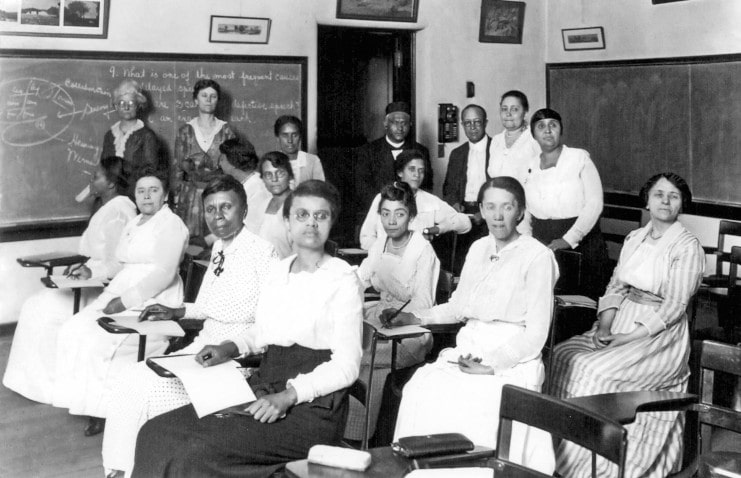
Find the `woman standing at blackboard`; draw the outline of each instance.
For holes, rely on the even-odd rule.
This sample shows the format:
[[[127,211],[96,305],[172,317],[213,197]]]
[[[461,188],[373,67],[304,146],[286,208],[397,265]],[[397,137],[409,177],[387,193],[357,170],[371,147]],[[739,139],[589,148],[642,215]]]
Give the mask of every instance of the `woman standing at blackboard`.
[[[202,207],[201,194],[206,184],[216,176],[223,174],[220,164],[223,158],[220,147],[223,142],[237,136],[232,128],[224,121],[217,118],[215,112],[221,93],[220,85],[211,79],[201,79],[194,85],[193,98],[198,109],[198,115],[179,129],[175,144],[175,150],[172,167],[173,175],[173,190],[175,198],[177,214],[182,218],[189,230],[191,241],[203,245],[210,245],[216,239],[207,233]]]
[[[600,297],[609,276],[607,252],[598,222],[603,206],[603,190],[599,174],[587,151],[562,144],[562,120],[557,112],[548,108],[539,110],[532,116],[531,129],[533,136],[540,146],[542,152],[530,165],[525,182],[525,187],[528,200],[528,212],[531,217],[532,235],[552,250],[573,249],[582,254],[582,275],[583,293],[594,298]]]
[[[138,170],[146,166],[160,169],[168,165],[160,164],[159,143],[155,133],[145,125],[138,115],[147,106],[147,99],[138,83],[133,80],[125,80],[112,92],[113,104],[119,119],[104,136],[101,158],[115,156],[124,158],[124,169],[127,177],[135,177]]]

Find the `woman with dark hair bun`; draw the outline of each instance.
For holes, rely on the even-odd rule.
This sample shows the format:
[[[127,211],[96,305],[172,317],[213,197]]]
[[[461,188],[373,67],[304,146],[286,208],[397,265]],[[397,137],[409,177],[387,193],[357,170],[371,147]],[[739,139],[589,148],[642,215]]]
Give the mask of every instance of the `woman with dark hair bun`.
[[[171,188],[176,206],[176,211],[188,227],[192,242],[209,245],[215,240],[214,236],[208,237],[208,231],[204,221],[201,196],[204,187],[211,179],[223,173],[221,166],[224,156],[219,147],[224,141],[237,136],[228,123],[216,117],[217,104],[221,96],[221,90],[218,83],[209,79],[201,79],[194,84],[193,99],[199,114],[179,129],[176,137],[173,160],[171,167],[172,175]]]
[[[689,302],[701,284],[705,263],[704,252],[697,238],[678,221],[678,215],[690,205],[692,196],[686,182],[675,173],[661,173],[650,178],[640,191],[651,219],[645,226],[632,232],[626,237],[617,266],[598,306],[597,321],[590,331],[560,344],[554,350],[552,393],[560,398],[632,391],[661,391],[686,392],[690,370],[688,364],[690,339],[686,311]],[[628,425],[628,445],[625,475],[656,478],[668,476],[681,461],[683,416],[680,412],[652,412],[638,414],[634,423]],[[558,452],[558,471],[562,476],[577,477],[591,476],[591,452],[571,443],[563,442]],[[615,476],[616,468],[598,456],[598,476]]]
[[[57,337],[60,327],[71,317],[73,294],[71,289],[50,289],[46,288],[26,299],[19,316],[3,382],[6,387],[32,400],[44,403],[51,403],[52,397],[50,392],[54,377],[53,359],[57,348]],[[90,190],[100,207],[92,216],[80,240],[78,252],[90,258],[83,266],[69,266],[62,274],[74,277],[108,280],[114,276],[118,266],[115,252],[125,226],[136,214],[136,207],[127,195],[130,189],[123,158],[113,156],[101,159],[98,169],[91,180]],[[102,292],[102,288],[82,288],[80,304],[83,308]]]

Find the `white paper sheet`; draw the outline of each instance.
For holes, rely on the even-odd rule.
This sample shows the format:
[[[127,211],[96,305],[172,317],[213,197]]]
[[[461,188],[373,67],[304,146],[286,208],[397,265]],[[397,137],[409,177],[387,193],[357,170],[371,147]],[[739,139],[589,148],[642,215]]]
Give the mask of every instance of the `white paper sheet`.
[[[99,280],[95,279],[75,279],[69,278],[64,275],[51,275],[50,278],[53,283],[60,289],[71,288],[101,287],[104,287],[104,283]]]
[[[116,324],[135,330],[142,335],[155,335],[175,337],[183,337],[185,333],[181,326],[175,321],[171,320],[157,321],[138,321],[138,314],[133,315],[131,310],[120,313],[111,315]]]
[[[180,379],[184,386],[199,418],[236,405],[254,401],[256,397],[242,374],[238,369],[238,364],[232,360],[215,366],[205,367],[196,362],[194,354],[176,356],[152,358],[151,360],[173,373]]]

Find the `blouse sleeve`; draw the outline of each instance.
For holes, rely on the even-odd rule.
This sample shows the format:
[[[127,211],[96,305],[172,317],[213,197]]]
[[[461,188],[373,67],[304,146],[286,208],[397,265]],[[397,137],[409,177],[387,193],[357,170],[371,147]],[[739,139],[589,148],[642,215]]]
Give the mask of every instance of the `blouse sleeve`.
[[[331,302],[331,308],[325,312],[331,318],[333,325],[330,341],[331,359],[319,365],[310,372],[305,374],[301,374],[286,382],[295,389],[298,398],[297,404],[311,401],[315,398],[332,393],[343,388],[349,387],[358,377],[362,350],[362,322],[363,318],[362,301],[362,296],[359,285],[353,274],[351,280],[343,280]]]
[[[606,288],[604,296],[599,298],[598,307],[598,314],[605,310],[612,309],[618,309],[620,305],[629,291],[630,286],[619,279],[619,272],[624,263],[628,258],[623,256],[626,249],[624,245],[619,257],[618,262],[614,269],[610,280]],[[635,236],[636,231],[632,231],[625,239],[624,244],[628,242]]]
[[[698,289],[704,272],[705,256],[702,247],[696,239],[692,238],[691,242],[680,247],[676,253],[671,255],[668,273],[664,284],[662,284],[663,302],[652,314],[639,318],[636,322],[646,327],[651,335],[655,335],[679,320],[684,314],[690,299]]]
[[[362,249],[369,250],[378,237],[377,231],[378,219],[378,209],[380,201],[380,193],[374,198],[364,221],[361,227],[359,237],[360,245]]]
[[[160,164],[159,143],[156,134],[152,131],[145,127],[144,129],[142,141],[143,141],[140,160],[136,163],[139,167],[144,166],[150,166],[156,169],[160,168],[160,166],[167,167],[167,163]]]
[[[438,259],[431,246],[424,249],[416,264],[416,273],[413,284],[412,297],[410,305],[409,312],[414,313],[418,310],[427,310],[434,306],[436,288],[439,277],[440,264]]]
[[[88,266],[91,270],[93,277],[98,277],[107,279],[111,279],[122,269],[122,265],[116,257],[116,249],[124,228],[131,218],[122,213],[119,209],[115,214],[108,217],[103,221],[104,226],[103,235],[104,246],[103,257],[99,259],[89,261]]]
[[[535,257],[526,270],[525,275],[524,287],[526,291],[527,302],[524,320],[525,326],[522,332],[510,340],[503,346],[484,352],[483,362],[492,364],[495,370],[504,370],[512,367],[527,357],[537,356],[545,343],[551,322],[554,304],[553,295],[553,289],[558,275],[555,260],[552,253],[545,249]]]
[[[176,273],[188,240],[188,231],[182,223],[178,224],[174,221],[167,221],[158,228],[153,239],[154,247],[152,269],[128,289],[122,293],[121,300],[127,309],[141,304],[164,290],[172,281]],[[178,228],[174,230],[173,226]]]
[[[603,190],[599,174],[588,153],[584,152],[585,155],[583,167],[579,173],[583,186],[584,194],[584,205],[573,226],[564,234],[563,239],[573,247],[571,248],[576,248],[584,237],[589,233],[598,221],[603,208]]]
[[[444,201],[436,197],[438,200],[438,207],[435,212],[435,223],[439,228],[441,234],[450,231],[454,231],[458,234],[463,234],[469,232],[473,226],[467,214],[461,213],[455,210],[454,208]]]

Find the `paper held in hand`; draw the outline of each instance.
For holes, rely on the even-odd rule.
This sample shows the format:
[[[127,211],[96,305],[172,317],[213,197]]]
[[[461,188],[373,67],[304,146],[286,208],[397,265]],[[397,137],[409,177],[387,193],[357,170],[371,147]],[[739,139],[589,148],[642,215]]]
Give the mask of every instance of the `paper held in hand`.
[[[59,289],[72,288],[102,287],[106,286],[99,279],[76,279],[70,278],[64,275],[51,275],[49,278]]]
[[[180,355],[152,358],[151,360],[176,375],[181,381],[199,418],[244,403],[255,401],[256,397],[243,375],[238,369],[239,364],[233,360],[217,365],[204,367],[196,361],[194,355]]]

